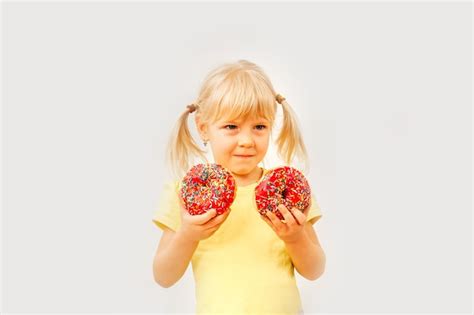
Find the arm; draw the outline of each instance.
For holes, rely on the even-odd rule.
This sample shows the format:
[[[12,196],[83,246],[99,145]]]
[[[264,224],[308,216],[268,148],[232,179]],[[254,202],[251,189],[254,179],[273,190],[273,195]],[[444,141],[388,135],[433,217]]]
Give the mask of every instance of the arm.
[[[155,281],[163,287],[168,288],[178,281],[184,274],[195,251],[200,241],[194,241],[184,237],[179,228],[176,233],[170,229],[165,229],[158,249],[153,262],[153,270]]]
[[[311,223],[306,222],[305,229],[305,233],[301,233],[301,237],[293,242],[285,242],[286,248],[298,273],[309,280],[315,280],[321,276],[325,268],[326,259],[325,254],[318,242],[317,238]]]

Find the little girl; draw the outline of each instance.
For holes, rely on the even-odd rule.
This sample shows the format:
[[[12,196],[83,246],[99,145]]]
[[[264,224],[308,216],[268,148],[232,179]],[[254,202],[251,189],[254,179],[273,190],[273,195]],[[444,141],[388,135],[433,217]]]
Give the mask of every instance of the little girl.
[[[278,209],[286,220],[281,220],[274,214],[260,215],[256,208],[254,189],[268,170],[257,165],[263,160],[267,151],[278,105],[280,103],[283,113],[283,125],[277,141],[278,154],[290,165],[295,154],[307,161],[306,150],[297,123],[296,116],[283,96],[276,94],[269,79],[259,66],[246,60],[225,64],[211,71],[205,79],[196,102],[188,106],[179,119],[168,145],[168,158],[177,178],[165,186],[153,221],[163,232],[153,263],[154,280],[163,287],[170,287],[182,277],[191,261],[195,281],[197,313],[252,314],[303,314],[302,306],[294,275],[294,268],[306,279],[315,280],[325,271],[325,256],[312,225],[323,215],[313,195],[310,206],[303,212],[280,205]],[[184,208],[178,194],[182,177],[191,166],[192,156],[200,156],[207,162],[204,152],[194,141],[187,126],[187,118],[193,112],[197,129],[205,147],[210,144],[215,163],[220,164],[229,170],[235,178],[237,188],[235,198],[229,210],[220,216],[213,209],[201,215],[190,215]]]

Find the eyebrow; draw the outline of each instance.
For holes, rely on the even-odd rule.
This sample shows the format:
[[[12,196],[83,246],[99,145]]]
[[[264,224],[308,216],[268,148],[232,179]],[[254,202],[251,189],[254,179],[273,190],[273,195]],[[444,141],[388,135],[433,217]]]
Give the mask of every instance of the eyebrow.
[[[270,122],[268,120],[264,119],[259,119],[261,120],[256,120],[251,123],[260,124],[269,124]],[[221,123],[241,123],[244,121],[240,120],[226,120]]]

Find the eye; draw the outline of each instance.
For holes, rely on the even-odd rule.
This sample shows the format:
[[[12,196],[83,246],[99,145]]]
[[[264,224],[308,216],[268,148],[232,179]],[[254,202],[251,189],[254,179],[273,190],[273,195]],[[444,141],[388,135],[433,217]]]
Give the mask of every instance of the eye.
[[[227,125],[223,127],[226,129],[233,130],[238,126],[234,125]],[[231,128],[228,128],[229,127]]]
[[[263,130],[266,129],[266,126],[264,125],[258,125],[255,127],[259,130]]]

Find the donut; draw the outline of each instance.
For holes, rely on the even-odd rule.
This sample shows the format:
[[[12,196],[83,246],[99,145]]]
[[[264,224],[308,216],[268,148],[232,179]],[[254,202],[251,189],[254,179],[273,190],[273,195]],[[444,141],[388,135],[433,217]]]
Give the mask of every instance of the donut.
[[[281,204],[285,205],[288,210],[296,208],[303,212],[310,204],[311,198],[311,190],[308,182],[303,174],[298,170],[292,167],[286,166],[281,166],[268,171],[264,176],[259,184],[255,188],[255,199],[258,211],[262,215],[269,211],[273,212],[280,220],[284,220],[283,215],[277,209],[278,205]]]
[[[215,209],[218,215],[227,211],[230,207],[234,200],[236,192],[236,186],[235,179],[229,171],[221,165],[213,163],[199,164],[192,167],[186,174],[182,180],[182,186],[180,190],[180,196],[187,211],[192,215],[198,215],[206,212],[211,209]]]

